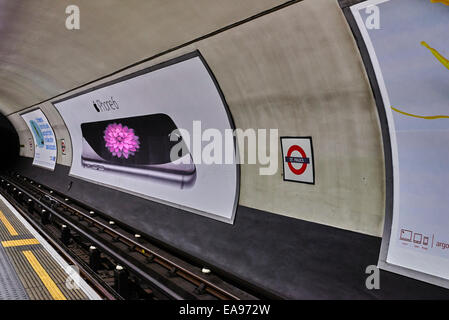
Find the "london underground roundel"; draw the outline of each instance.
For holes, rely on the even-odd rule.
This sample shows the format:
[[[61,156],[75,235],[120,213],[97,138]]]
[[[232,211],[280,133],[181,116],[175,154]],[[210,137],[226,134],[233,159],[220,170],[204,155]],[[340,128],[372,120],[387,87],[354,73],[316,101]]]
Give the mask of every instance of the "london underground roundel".
[[[281,137],[281,143],[283,159],[284,179],[286,181],[291,181],[312,184],[315,182],[314,172],[313,153],[312,141],[311,137]]]

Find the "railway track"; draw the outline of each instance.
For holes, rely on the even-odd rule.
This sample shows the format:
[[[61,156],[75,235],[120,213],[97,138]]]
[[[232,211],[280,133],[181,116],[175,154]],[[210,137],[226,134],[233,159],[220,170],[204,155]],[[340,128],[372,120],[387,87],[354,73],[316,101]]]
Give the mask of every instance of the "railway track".
[[[252,294],[241,286],[225,279],[168,251],[153,240],[139,234],[132,228],[67,196],[33,180],[16,173],[0,176],[0,191],[19,211],[53,246],[71,264],[79,268],[81,276],[106,300],[123,299],[163,300],[169,299],[184,300],[255,300],[265,297]]]

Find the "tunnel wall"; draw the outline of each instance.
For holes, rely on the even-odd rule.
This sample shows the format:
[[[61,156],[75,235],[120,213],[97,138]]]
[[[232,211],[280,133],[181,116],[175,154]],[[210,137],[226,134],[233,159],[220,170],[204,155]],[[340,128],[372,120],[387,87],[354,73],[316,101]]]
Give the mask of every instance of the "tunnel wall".
[[[66,156],[59,155],[55,173],[31,166],[32,151],[24,149],[16,170],[85,203],[181,251],[198,258],[205,264],[228,272],[284,297],[295,298],[348,298],[387,297],[393,298],[446,296],[446,292],[383,271],[383,291],[371,292],[365,288],[365,267],[377,263],[384,215],[385,189],[382,138],[376,107],[363,65],[351,32],[335,0],[305,0],[188,45],[71,92],[75,93],[198,49],[205,58],[221,87],[237,128],[279,128],[279,136],[312,136],[315,150],[316,185],[305,185],[283,181],[280,169],[275,176],[259,176],[258,165],[242,165],[240,203],[232,226],[68,176],[71,160],[70,135],[50,101],[40,106],[53,126],[58,140],[64,138],[68,147]],[[9,117],[18,130],[22,145],[31,137],[17,113]]]
[[[280,128],[280,135],[312,135],[314,139],[317,184],[312,186],[283,182],[280,174],[270,177],[257,175],[258,166],[242,165],[241,197],[234,225],[229,225],[96,185],[68,176],[71,161],[70,138],[62,120],[49,101],[40,106],[54,127],[56,137],[65,139],[68,147],[66,156],[59,155],[55,173],[31,166],[32,149],[22,148],[22,157],[16,168],[19,172],[84,202],[187,254],[193,255],[215,270],[221,269],[284,297],[293,298],[407,298],[447,297],[447,291],[382,271],[382,291],[368,291],[365,286],[365,267],[377,263],[384,210],[384,169],[381,138],[376,109],[361,61],[350,31],[336,3],[332,0],[309,0],[298,3],[183,47],[72,92],[74,93],[197,49],[201,51],[221,86],[237,126],[241,128]],[[21,143],[25,144],[31,136],[17,113],[9,116],[20,135]]]
[[[381,133],[376,107],[358,51],[346,21],[337,3],[332,0],[316,0],[298,3],[167,54],[81,89],[85,89],[197,49],[201,52],[221,86],[237,128],[279,128],[279,136],[312,136],[314,145],[316,182],[313,186],[284,182],[282,178],[282,155],[278,152],[279,171],[274,176],[259,176],[259,165],[242,165],[240,204],[257,209],[377,236],[381,236],[384,213],[384,169]],[[69,147],[70,138],[62,120],[49,101],[40,106],[53,126],[58,141],[63,137]],[[66,156],[58,155],[58,164],[71,165],[71,154],[69,149]],[[29,134],[21,124],[18,128],[23,145]],[[16,124],[21,121],[15,113],[10,119]],[[32,152],[27,150],[21,155],[32,156]]]

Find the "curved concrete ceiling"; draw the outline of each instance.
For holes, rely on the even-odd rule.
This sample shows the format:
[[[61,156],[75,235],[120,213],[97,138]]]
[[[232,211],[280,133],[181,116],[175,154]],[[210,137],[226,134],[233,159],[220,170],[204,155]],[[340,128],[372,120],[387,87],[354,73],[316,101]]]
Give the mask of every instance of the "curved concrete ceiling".
[[[18,111],[108,74],[136,62],[177,46],[287,2],[286,0],[162,0],[97,0],[93,1],[55,0],[0,0],[0,112],[7,115]],[[68,16],[65,12],[67,6],[72,4],[79,5],[81,26],[80,30],[68,30],[64,25]]]

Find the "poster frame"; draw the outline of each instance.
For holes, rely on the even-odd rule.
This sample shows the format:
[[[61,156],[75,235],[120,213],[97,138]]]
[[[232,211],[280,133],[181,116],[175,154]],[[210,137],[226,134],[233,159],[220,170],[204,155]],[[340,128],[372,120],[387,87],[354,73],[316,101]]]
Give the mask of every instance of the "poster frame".
[[[235,122],[232,115],[223,92],[212,70],[203,56],[200,51],[197,49],[193,51],[139,70],[105,82],[87,89],[74,93],[63,98],[51,101],[51,103],[63,120],[66,127],[68,128],[64,119],[55,104],[63,102],[94,91],[144,75],[193,58],[199,58],[210,76],[219,95],[225,109],[231,129],[235,131],[236,127]],[[179,209],[233,225],[234,224],[236,212],[239,204],[241,183],[241,166],[239,162],[239,148],[237,143],[237,139],[234,134],[234,149],[236,162],[235,166],[236,172],[236,195],[234,201],[232,213],[230,218],[223,217],[212,213],[189,207],[147,195],[97,181],[69,173],[69,176],[108,188],[123,192],[152,201],[160,203]],[[70,131],[69,132],[71,143],[71,153],[72,157],[71,162],[73,165],[73,140]]]

